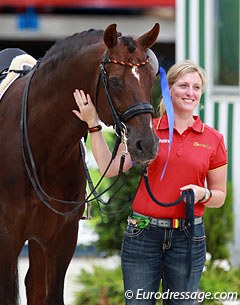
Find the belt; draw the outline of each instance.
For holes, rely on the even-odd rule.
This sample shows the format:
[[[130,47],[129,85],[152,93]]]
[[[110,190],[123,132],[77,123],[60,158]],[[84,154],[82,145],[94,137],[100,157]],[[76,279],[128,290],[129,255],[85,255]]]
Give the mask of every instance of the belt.
[[[140,220],[149,219],[149,224],[155,226],[162,228],[169,229],[176,229],[178,228],[183,229],[185,226],[185,219],[167,219],[155,218],[149,217],[139,213],[133,212],[132,215],[134,219],[139,218]],[[201,216],[199,217],[195,217],[194,220],[194,225],[200,224],[203,223],[203,217]]]

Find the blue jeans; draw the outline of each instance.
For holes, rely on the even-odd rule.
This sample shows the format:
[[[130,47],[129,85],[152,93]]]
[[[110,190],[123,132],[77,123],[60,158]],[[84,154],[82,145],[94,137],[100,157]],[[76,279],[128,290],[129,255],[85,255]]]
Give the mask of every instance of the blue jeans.
[[[196,293],[205,262],[206,252],[206,240],[204,224],[194,225],[191,255],[189,255],[189,233],[188,229],[181,230],[179,229],[165,229],[150,225],[147,229],[140,229],[131,224],[128,224],[125,233],[122,245],[121,256],[126,305],[155,305],[160,296],[159,288],[162,281],[162,299],[164,305],[177,305],[175,304],[189,305],[194,303],[194,299],[189,299],[196,297]],[[189,262],[191,265],[191,272],[187,288],[186,287]],[[194,291],[194,295],[189,293]]]

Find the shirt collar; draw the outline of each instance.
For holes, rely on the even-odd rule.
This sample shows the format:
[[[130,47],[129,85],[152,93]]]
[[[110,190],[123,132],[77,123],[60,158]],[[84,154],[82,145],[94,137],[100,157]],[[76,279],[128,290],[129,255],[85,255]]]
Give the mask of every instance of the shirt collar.
[[[195,121],[193,125],[191,127],[193,130],[199,133],[203,133],[204,131],[204,124],[201,120],[199,116],[193,116]],[[169,128],[168,123],[167,116],[165,113],[161,118],[157,119],[157,123],[156,128],[158,130],[162,130],[167,129]]]

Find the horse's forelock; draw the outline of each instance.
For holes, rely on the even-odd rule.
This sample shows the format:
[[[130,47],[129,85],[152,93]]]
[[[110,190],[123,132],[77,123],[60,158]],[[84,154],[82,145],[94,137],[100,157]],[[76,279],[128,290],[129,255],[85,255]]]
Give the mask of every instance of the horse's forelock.
[[[135,51],[137,46],[136,47],[136,43],[134,39],[132,38],[134,37],[128,36],[122,36],[124,37],[120,37],[120,41],[124,43],[123,44],[127,46],[128,47],[128,51],[132,53],[133,52]]]

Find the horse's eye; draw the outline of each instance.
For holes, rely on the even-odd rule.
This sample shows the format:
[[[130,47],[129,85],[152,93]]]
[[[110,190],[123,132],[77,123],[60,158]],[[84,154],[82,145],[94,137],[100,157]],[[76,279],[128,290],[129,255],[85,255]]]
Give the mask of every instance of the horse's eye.
[[[120,87],[121,85],[121,81],[116,77],[110,77],[109,80],[109,85],[116,88],[116,87]]]

